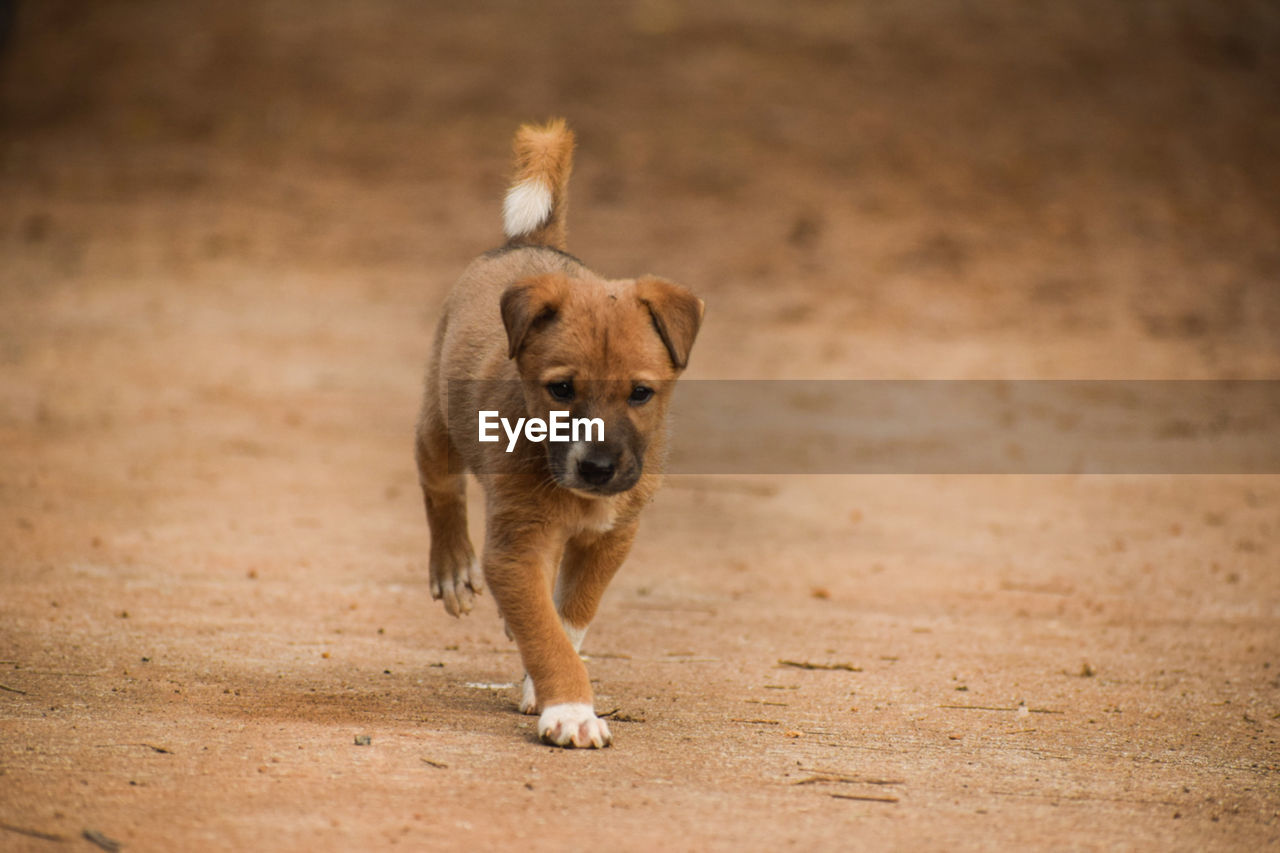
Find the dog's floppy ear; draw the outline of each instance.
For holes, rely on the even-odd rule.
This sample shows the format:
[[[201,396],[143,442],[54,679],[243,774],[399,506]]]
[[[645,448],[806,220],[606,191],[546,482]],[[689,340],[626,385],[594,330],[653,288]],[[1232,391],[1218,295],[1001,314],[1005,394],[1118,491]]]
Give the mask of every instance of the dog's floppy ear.
[[[547,274],[519,280],[507,288],[502,295],[500,304],[502,317],[508,338],[508,358],[514,358],[519,355],[531,331],[555,318],[566,294],[567,281],[562,274]]]
[[[644,276],[636,281],[637,298],[649,311],[654,327],[667,349],[674,367],[679,371],[686,367],[692,346],[700,326],[704,310],[704,302],[681,285],[654,276]]]

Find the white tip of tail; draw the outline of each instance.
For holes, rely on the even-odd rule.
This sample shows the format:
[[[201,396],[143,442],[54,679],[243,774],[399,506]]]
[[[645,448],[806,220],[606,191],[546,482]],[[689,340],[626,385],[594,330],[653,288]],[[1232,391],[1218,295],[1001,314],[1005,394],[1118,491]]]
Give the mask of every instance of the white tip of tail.
[[[531,233],[544,224],[550,216],[553,204],[552,190],[539,178],[535,177],[520,182],[511,187],[507,193],[503,206],[504,235],[510,240]]]

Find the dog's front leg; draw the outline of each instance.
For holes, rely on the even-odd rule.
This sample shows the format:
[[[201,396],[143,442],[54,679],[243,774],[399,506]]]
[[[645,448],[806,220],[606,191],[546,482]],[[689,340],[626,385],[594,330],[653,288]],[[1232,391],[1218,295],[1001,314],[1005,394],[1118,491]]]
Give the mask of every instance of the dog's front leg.
[[[633,522],[602,534],[584,534],[567,543],[555,586],[554,601],[564,631],[576,652],[580,652],[589,626],[593,619],[606,587],[629,553],[639,525]],[[533,681],[526,672],[523,682],[520,712],[528,714],[537,713],[538,700]]]
[[[637,531],[638,523],[633,522],[601,534],[588,534],[569,541],[555,588],[555,603],[565,631],[576,650],[580,650],[588,628],[595,615],[605,589],[628,555]]]
[[[546,578],[547,562],[560,551],[546,529],[521,531],[523,535],[512,535],[508,532],[490,538],[484,556],[484,572],[509,632],[515,639],[526,671],[531,679],[541,710],[537,731],[542,740],[559,746],[602,747],[610,745],[611,736],[606,723],[594,715],[592,691],[585,666],[561,626]]]
[[[427,406],[418,428],[416,451],[420,480],[430,532],[429,576],[432,598],[443,601],[446,611],[455,617],[470,612],[475,595],[483,591],[483,583],[468,533],[465,481],[461,463],[438,413]]]

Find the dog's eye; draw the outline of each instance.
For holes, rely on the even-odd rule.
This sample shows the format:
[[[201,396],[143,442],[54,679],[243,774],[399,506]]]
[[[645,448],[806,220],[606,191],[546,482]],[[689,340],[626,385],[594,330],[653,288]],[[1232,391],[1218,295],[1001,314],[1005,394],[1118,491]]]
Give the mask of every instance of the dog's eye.
[[[634,406],[640,406],[647,402],[653,396],[654,392],[652,388],[642,385],[635,385],[631,393],[628,398],[628,402]]]
[[[573,400],[575,395],[574,386],[572,380],[563,380],[556,382],[549,383],[545,386],[548,392],[555,400],[562,402],[569,402]]]

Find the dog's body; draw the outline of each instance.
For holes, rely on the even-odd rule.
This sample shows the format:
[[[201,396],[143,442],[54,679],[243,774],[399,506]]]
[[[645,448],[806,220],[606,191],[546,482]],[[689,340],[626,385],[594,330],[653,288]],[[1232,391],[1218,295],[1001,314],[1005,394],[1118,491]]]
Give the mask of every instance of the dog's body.
[[[614,281],[602,279],[565,252],[566,190],[572,163],[573,136],[560,121],[540,128],[523,125],[516,136],[517,175],[503,206],[507,245],[474,260],[448,297],[436,336],[417,434],[417,459],[431,533],[430,572],[432,594],[455,616],[469,611],[485,580],[491,587],[509,634],[516,640],[526,672],[521,711],[540,714],[538,729],[541,739],[562,746],[607,746],[612,740],[606,723],[594,715],[591,687],[578,651],[606,586],[632,547],[640,512],[657,489],[666,445],[665,411],[673,381],[683,369],[701,321],[702,303],[681,286],[653,277]],[[511,453],[503,443],[477,442],[477,414],[486,409],[508,418],[545,417],[554,410],[603,421],[603,440],[541,445],[522,438]],[[464,472],[471,469],[485,488],[487,517],[482,574],[467,533]],[[548,578],[556,576],[554,596]]]

